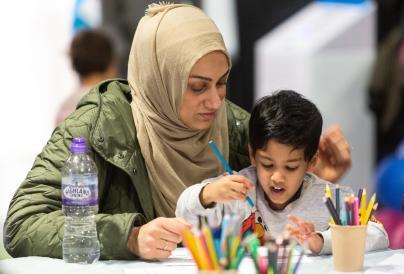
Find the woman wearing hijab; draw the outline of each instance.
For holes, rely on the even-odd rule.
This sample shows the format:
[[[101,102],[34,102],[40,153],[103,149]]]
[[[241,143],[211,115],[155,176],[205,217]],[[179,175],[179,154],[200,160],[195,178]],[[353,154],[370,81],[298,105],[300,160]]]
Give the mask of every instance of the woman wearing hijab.
[[[101,259],[131,259],[139,257],[148,259],[167,258],[182,239],[182,231],[189,226],[183,219],[173,217],[177,199],[185,188],[206,178],[215,176],[223,172],[223,168],[207,143],[212,139],[233,169],[237,170],[249,165],[247,146],[248,113],[225,99],[227,78],[231,67],[231,61],[219,31],[211,19],[196,7],[180,4],[151,5],[139,24],[134,37],[128,65],[128,82],[121,80],[107,81],[100,84],[81,100],[75,112],[57,127],[32,168],[11,201],[5,226],[4,246],[12,256],[37,256],[62,257],[62,241],[64,218],[61,208],[61,168],[69,155],[69,148],[72,138],[81,136],[86,138],[98,169],[99,212],[96,216],[97,231],[101,243]],[[312,172],[331,181],[340,178],[350,166],[351,160],[347,142],[339,129],[334,127],[322,140],[318,168]]]

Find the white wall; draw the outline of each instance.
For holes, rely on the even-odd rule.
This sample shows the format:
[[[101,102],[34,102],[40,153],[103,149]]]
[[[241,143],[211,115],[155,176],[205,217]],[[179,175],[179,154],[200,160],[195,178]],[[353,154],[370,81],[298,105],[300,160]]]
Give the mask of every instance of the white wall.
[[[356,191],[364,186],[369,192],[373,192],[374,127],[374,122],[367,105],[367,87],[369,76],[375,56],[375,38],[376,6],[369,0],[363,4],[337,4],[314,2],[308,5],[258,41],[255,48],[256,72],[255,99],[259,98],[277,89],[293,89],[306,96],[316,104],[324,118],[324,130],[332,124],[339,124],[353,148],[352,153],[353,166],[351,170],[340,182],[351,187]]]
[[[0,182],[1,186],[0,197],[0,241],[2,246],[3,225],[9,202],[17,188],[24,178],[31,167],[35,157],[41,150],[52,133],[56,112],[61,102],[72,89],[76,80],[70,68],[67,56],[67,49],[72,32],[72,17],[74,0],[43,0],[39,1],[25,0],[0,1],[0,61],[1,96],[0,103]]]

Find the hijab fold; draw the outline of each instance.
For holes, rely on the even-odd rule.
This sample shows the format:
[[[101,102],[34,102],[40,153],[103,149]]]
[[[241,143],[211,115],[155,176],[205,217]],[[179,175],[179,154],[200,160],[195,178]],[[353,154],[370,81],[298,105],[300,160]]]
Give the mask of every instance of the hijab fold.
[[[220,174],[224,169],[209,146],[208,141],[213,140],[226,159],[228,159],[228,134],[225,104],[219,109],[215,120],[210,128],[205,130],[190,129],[179,118],[182,96],[187,87],[189,73],[196,62],[205,55],[214,51],[220,51],[225,54],[230,64],[230,58],[220,33],[213,21],[198,8],[183,4],[158,4],[149,7],[145,15],[139,22],[134,38],[129,58],[128,71],[128,78],[132,95],[132,101],[131,105],[138,139],[148,172],[151,186],[153,205],[157,216],[174,217],[177,198],[186,188],[205,179]]]

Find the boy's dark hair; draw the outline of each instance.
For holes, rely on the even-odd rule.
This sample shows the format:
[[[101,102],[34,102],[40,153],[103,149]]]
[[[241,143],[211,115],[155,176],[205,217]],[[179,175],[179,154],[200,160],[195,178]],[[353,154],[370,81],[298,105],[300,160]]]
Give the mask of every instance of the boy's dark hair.
[[[98,30],[85,29],[78,32],[73,39],[70,46],[70,55],[73,68],[79,75],[81,79],[93,73],[105,72],[111,64],[114,58],[113,45],[109,37],[102,32]]]
[[[319,111],[313,103],[299,94],[291,90],[281,90],[260,99],[253,107],[249,123],[249,134],[250,144],[254,153],[259,149],[264,149],[268,141],[272,139],[280,143],[291,146],[296,149],[304,149],[304,159],[309,162],[317,151],[321,133],[323,120]]]

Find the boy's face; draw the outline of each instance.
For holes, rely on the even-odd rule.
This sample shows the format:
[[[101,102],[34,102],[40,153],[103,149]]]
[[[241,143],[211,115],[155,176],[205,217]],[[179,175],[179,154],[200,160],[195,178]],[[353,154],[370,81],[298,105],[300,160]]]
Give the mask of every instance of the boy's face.
[[[288,145],[282,144],[270,139],[264,149],[258,149],[254,155],[250,147],[250,155],[251,163],[256,166],[258,182],[264,191],[270,207],[274,209],[284,209],[286,206],[301,186],[303,182],[304,175],[310,164],[310,163],[304,160],[304,149],[295,149]]]

